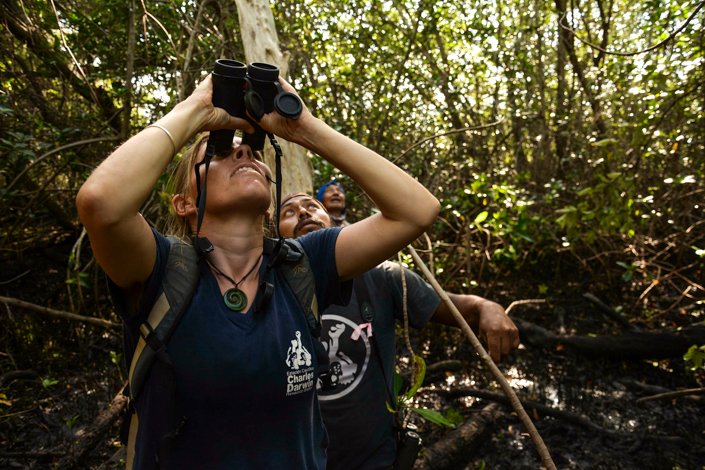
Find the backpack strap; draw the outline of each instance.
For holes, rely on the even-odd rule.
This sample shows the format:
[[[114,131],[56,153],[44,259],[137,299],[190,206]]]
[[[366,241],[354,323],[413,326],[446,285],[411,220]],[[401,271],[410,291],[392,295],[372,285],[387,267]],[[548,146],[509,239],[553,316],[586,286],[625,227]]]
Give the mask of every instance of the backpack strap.
[[[309,328],[314,338],[320,338],[320,318],[316,293],[316,289],[315,280],[308,257],[302,245],[297,240],[291,239],[286,239],[282,248],[284,251],[281,256],[281,260],[277,267],[278,268],[297,299],[306,316]]]
[[[167,237],[170,243],[170,249],[165,272],[162,282],[161,291],[146,320],[139,328],[139,339],[133,355],[129,371],[129,392],[131,400],[135,400],[139,395],[151,368],[157,358],[170,362],[166,353],[166,344],[176,328],[189,303],[199,278],[198,256],[192,245],[174,237]]]
[[[375,329],[374,318],[375,317],[370,298],[369,290],[366,284],[364,274],[354,279],[353,284],[353,288],[356,296],[362,319],[371,325],[373,331],[367,336],[375,353],[376,358],[382,374],[389,401],[389,408],[396,411],[396,401],[393,395],[393,387],[385,372],[384,364],[381,355],[380,349],[374,333]]]

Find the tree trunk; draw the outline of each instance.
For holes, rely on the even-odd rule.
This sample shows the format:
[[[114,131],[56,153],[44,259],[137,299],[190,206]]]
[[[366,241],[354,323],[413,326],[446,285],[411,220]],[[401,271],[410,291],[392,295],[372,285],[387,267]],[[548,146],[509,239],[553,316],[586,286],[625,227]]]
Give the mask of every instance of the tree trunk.
[[[136,31],[135,24],[135,0],[130,0],[129,4],[128,25],[128,47],[126,65],[126,75],[125,79],[126,89],[122,113],[123,117],[121,132],[121,139],[126,140],[130,137],[131,125],[132,98],[133,88],[133,76],[135,56]]]
[[[593,113],[594,125],[595,129],[600,137],[604,137],[608,132],[608,125],[605,117],[602,112],[602,102],[595,90],[594,84],[585,72],[584,67],[579,59],[572,40],[572,32],[564,30],[564,35],[559,35],[559,39],[564,41],[565,50],[574,72],[589,103]],[[560,21],[566,21],[563,16],[564,12],[558,12]],[[557,1],[557,9],[565,6]],[[565,38],[570,38],[566,42]],[[559,23],[559,28],[562,29]]]
[[[282,77],[286,77],[288,72],[288,54],[280,52],[279,44],[273,14],[268,2],[263,0],[236,0],[246,61],[250,63],[255,62],[263,62],[278,66]],[[283,152],[282,165],[282,196],[294,192],[305,192],[309,194],[313,193],[312,166],[305,149],[289,142],[282,140],[280,144]],[[265,161],[274,170],[274,150],[268,142],[265,147]]]
[[[557,81],[554,124],[555,130],[555,143],[556,155],[559,171],[559,178],[565,177],[565,169],[567,165],[568,147],[568,119],[570,112],[570,104],[567,98],[566,70],[567,56],[566,45],[572,38],[565,29],[560,26],[560,22],[566,11],[566,0],[555,0],[556,6],[557,20],[556,25],[558,37],[556,55],[556,79]]]

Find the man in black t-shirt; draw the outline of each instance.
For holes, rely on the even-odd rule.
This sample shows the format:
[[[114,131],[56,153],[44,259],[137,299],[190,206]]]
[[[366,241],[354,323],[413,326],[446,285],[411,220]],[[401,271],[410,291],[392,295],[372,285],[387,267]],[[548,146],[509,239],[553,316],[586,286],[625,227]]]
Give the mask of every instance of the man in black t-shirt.
[[[337,375],[337,386],[332,390],[318,390],[320,406],[330,439],[327,468],[333,470],[366,470],[391,469],[396,458],[396,447],[394,415],[388,411],[386,403],[393,392],[392,388],[395,356],[395,321],[403,321],[401,268],[395,263],[385,262],[354,280],[354,286],[350,304],[343,306],[331,305],[322,314],[321,338],[327,349],[332,373]],[[449,294],[452,301],[484,343],[493,359],[499,361],[519,345],[518,330],[500,305],[478,296]],[[409,323],[413,327],[421,329],[429,320],[449,325],[457,326],[448,308],[426,282],[411,270],[404,269]],[[282,202],[280,232],[285,237],[298,237],[331,225],[330,217],[321,202],[303,193],[288,195]],[[366,296],[373,315],[372,323],[364,318],[360,308],[359,292]]]

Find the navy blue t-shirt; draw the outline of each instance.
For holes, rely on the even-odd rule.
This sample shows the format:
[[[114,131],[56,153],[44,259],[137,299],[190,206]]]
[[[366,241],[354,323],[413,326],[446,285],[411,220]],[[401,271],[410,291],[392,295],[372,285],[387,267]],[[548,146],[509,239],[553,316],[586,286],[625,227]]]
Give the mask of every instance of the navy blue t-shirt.
[[[328,470],[369,470],[389,467],[395,462],[396,444],[394,432],[394,417],[385,406],[392,391],[395,356],[395,322],[403,322],[403,307],[401,269],[397,263],[385,262],[354,279],[355,289],[348,305],[331,305],[323,312],[321,337],[328,352],[332,372],[339,374],[339,384],[335,389],[328,391],[319,390],[319,400],[330,439],[328,450]],[[420,276],[405,268],[409,322],[411,327],[422,328],[437,310],[440,299],[432,288]],[[361,314],[357,296],[358,284],[362,282],[368,293],[373,317],[373,330],[361,326],[366,323]],[[376,345],[379,355],[373,350]]]
[[[274,290],[271,300],[261,312],[234,313],[225,306],[216,280],[210,270],[202,266],[200,279],[189,306],[168,344],[168,354],[173,366],[175,381],[175,404],[169,404],[169,391],[162,376],[165,368],[157,361],[136,404],[139,420],[134,469],[155,469],[157,457],[161,468],[176,469],[325,469],[327,438],[316,397],[317,363],[313,340],[303,311],[282,275],[275,271]],[[344,299],[335,264],[335,243],[340,229],[319,230],[299,239],[307,254],[316,282],[316,294],[321,310],[333,301]],[[155,230],[158,249],[156,263],[136,315],[129,315],[125,307],[125,300],[119,289],[113,288],[115,305],[125,320],[130,339],[134,339],[139,325],[146,319],[160,285],[169,251],[169,241]],[[259,273],[262,277],[268,260],[266,254]],[[167,434],[176,432],[175,439],[163,439]]]

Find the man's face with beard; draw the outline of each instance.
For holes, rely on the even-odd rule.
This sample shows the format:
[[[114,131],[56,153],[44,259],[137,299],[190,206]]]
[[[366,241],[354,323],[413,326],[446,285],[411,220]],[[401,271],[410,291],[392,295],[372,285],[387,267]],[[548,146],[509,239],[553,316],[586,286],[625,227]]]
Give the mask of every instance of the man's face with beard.
[[[327,212],[321,203],[312,197],[302,193],[288,196],[285,198],[281,207],[281,217],[279,225],[279,230],[281,235],[287,238],[297,238],[308,233],[324,228],[329,228],[331,225],[331,221]]]

